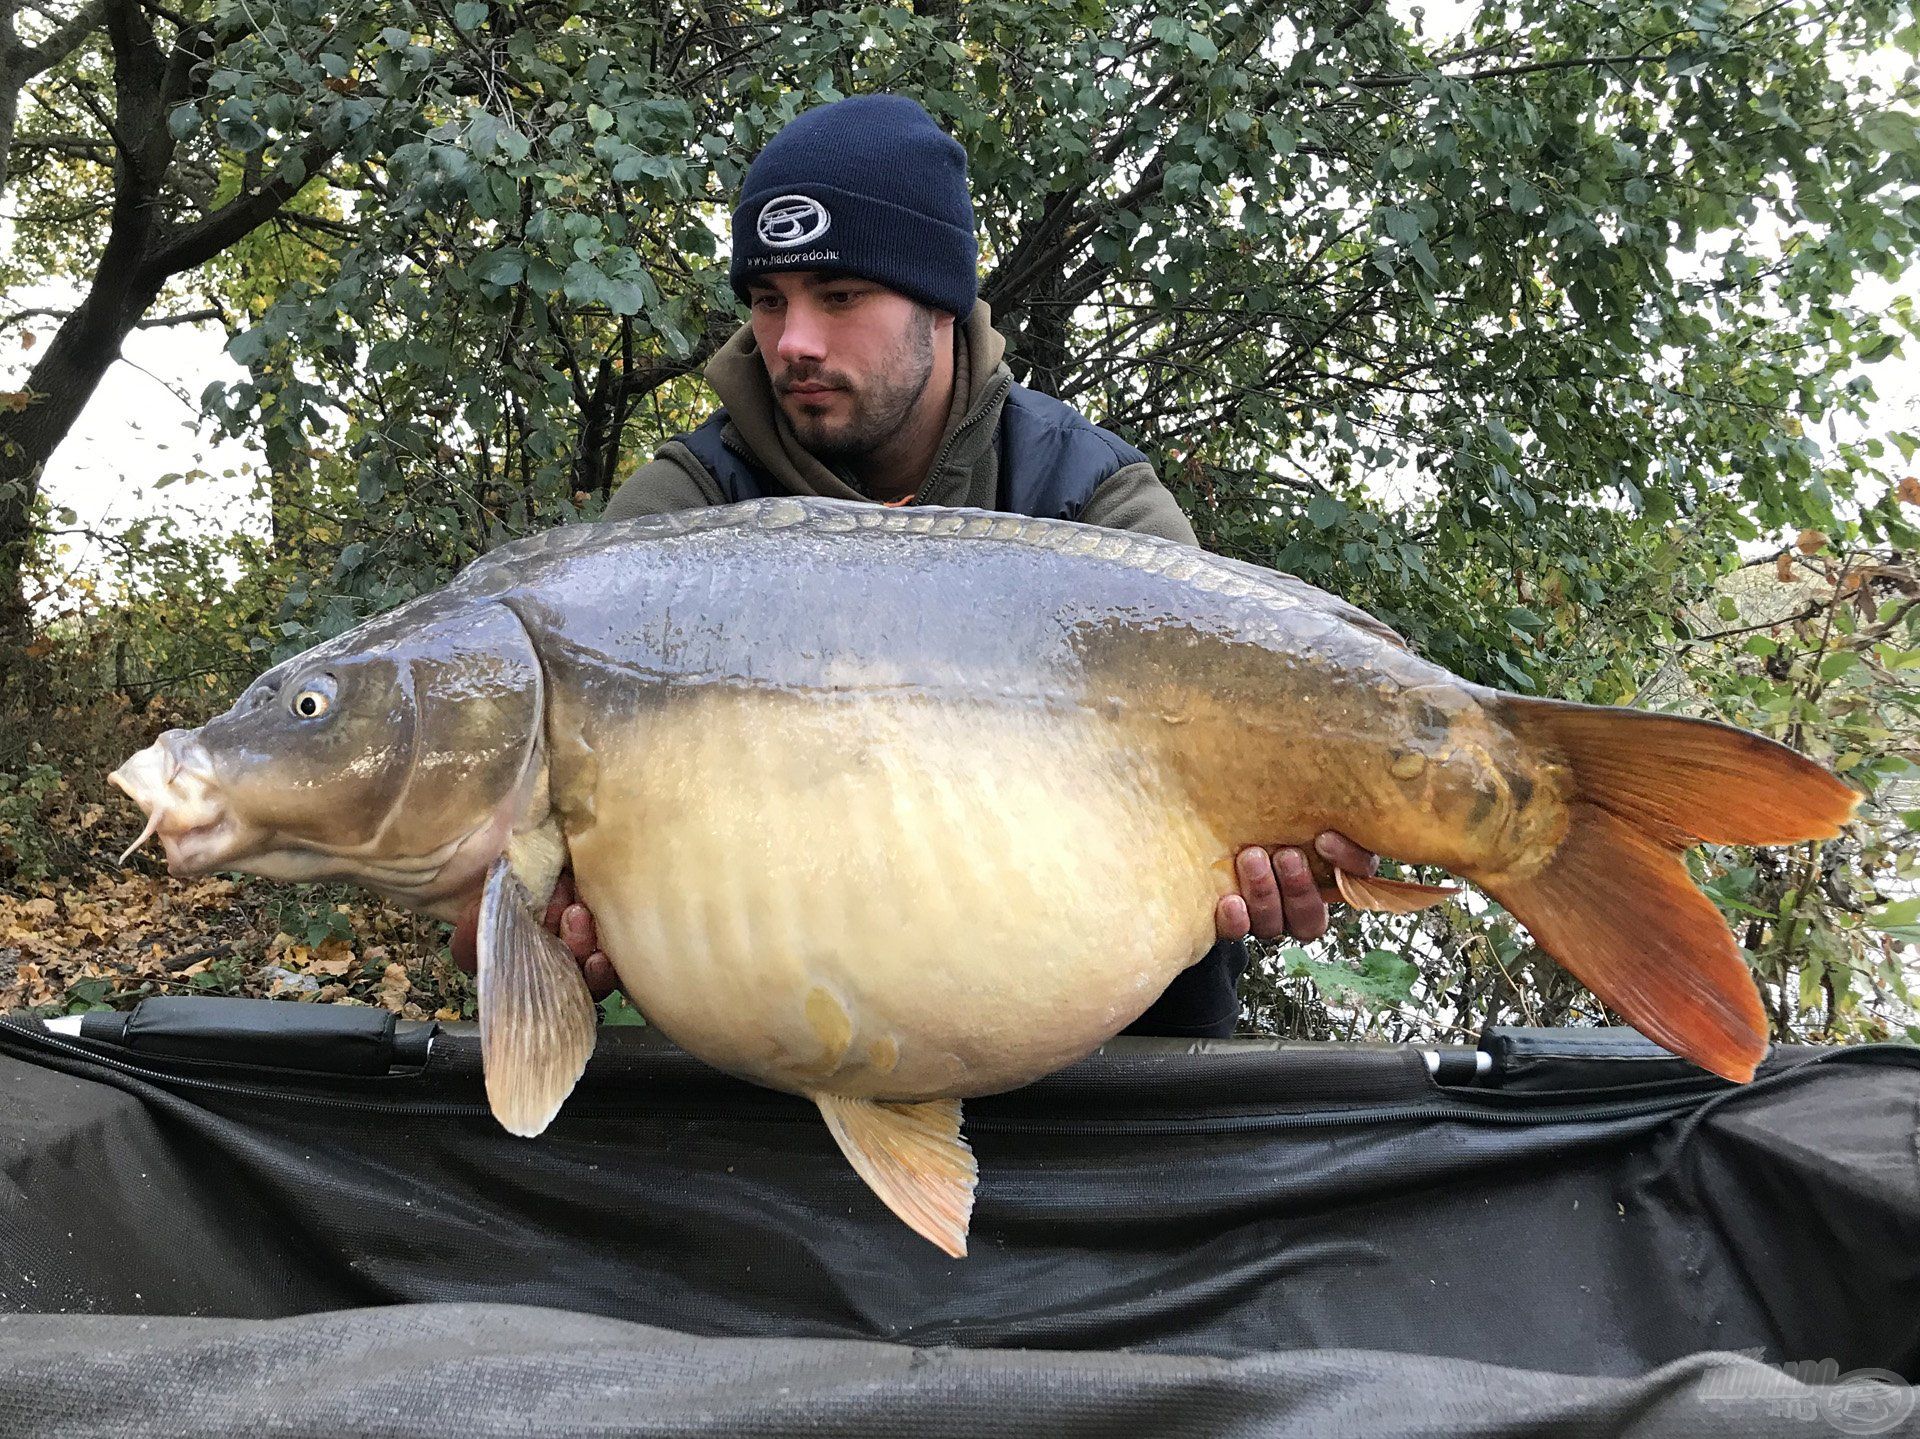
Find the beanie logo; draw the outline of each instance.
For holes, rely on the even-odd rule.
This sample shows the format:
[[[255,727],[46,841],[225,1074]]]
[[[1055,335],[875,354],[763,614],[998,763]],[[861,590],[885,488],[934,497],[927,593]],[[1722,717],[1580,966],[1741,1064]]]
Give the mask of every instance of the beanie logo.
[[[831,225],[831,217],[822,205],[810,197],[802,195],[782,195],[769,200],[761,209],[757,222],[757,233],[762,242],[774,248],[785,249],[808,243],[826,232]]]

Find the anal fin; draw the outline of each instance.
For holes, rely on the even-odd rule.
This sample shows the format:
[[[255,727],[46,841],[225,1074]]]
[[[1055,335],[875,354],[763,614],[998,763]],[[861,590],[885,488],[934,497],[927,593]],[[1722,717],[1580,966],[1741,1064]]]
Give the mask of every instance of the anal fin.
[[[485,1082],[490,1107],[503,1128],[524,1138],[538,1135],[549,1125],[582,1073],[595,1045],[597,1012],[577,961],[557,937],[542,929],[531,911],[531,897],[504,856],[491,866],[483,895],[477,935],[479,1016]]]
[[[957,1099],[896,1103],[816,1093],[813,1097],[842,1153],[883,1203],[914,1231],[954,1258],[964,1257],[978,1167],[968,1144],[960,1135],[961,1101]]]
[[[1375,876],[1356,876],[1336,867],[1335,880],[1340,896],[1356,909],[1397,914],[1411,913],[1431,907],[1459,894],[1458,886],[1436,886]]]

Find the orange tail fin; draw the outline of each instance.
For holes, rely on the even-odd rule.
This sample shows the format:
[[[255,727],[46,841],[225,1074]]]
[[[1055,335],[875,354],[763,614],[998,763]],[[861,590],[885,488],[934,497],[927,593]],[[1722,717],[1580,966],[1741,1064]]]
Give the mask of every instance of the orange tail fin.
[[[1569,828],[1556,850],[1537,871],[1480,876],[1482,886],[1523,922],[1542,947],[1634,1026],[1668,1048],[1731,1080],[1746,1081],[1767,1051],[1767,1019],[1749,970],[1718,910],[1693,883],[1679,854],[1695,842],[1775,844],[1834,836],[1852,813],[1860,795],[1818,765],[1763,737],[1709,721],[1508,697],[1503,717],[1511,728],[1569,766],[1576,783]]]

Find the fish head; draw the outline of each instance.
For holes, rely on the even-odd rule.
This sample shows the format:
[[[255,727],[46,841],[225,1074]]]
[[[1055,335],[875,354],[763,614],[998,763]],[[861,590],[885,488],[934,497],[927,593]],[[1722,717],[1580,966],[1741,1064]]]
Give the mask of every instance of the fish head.
[[[157,833],[171,873],[186,877],[225,868],[290,880],[352,879],[423,912],[451,916],[475,892],[514,828],[545,802],[541,672],[525,629],[505,605],[413,603],[272,668],[255,680],[228,711],[194,730],[169,730],[108,777],[148,812],[148,828],[130,850]]]

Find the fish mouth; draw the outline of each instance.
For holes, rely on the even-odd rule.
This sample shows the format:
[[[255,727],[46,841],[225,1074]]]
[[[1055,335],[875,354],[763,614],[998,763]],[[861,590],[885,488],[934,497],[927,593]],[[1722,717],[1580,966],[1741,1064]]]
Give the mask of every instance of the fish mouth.
[[[117,863],[123,863],[151,837],[159,836],[170,873],[179,876],[199,875],[217,868],[243,846],[242,830],[220,794],[209,757],[193,732],[176,730],[165,733],[110,774],[107,779],[136,802],[147,815],[147,823],[137,839],[120,855]]]

